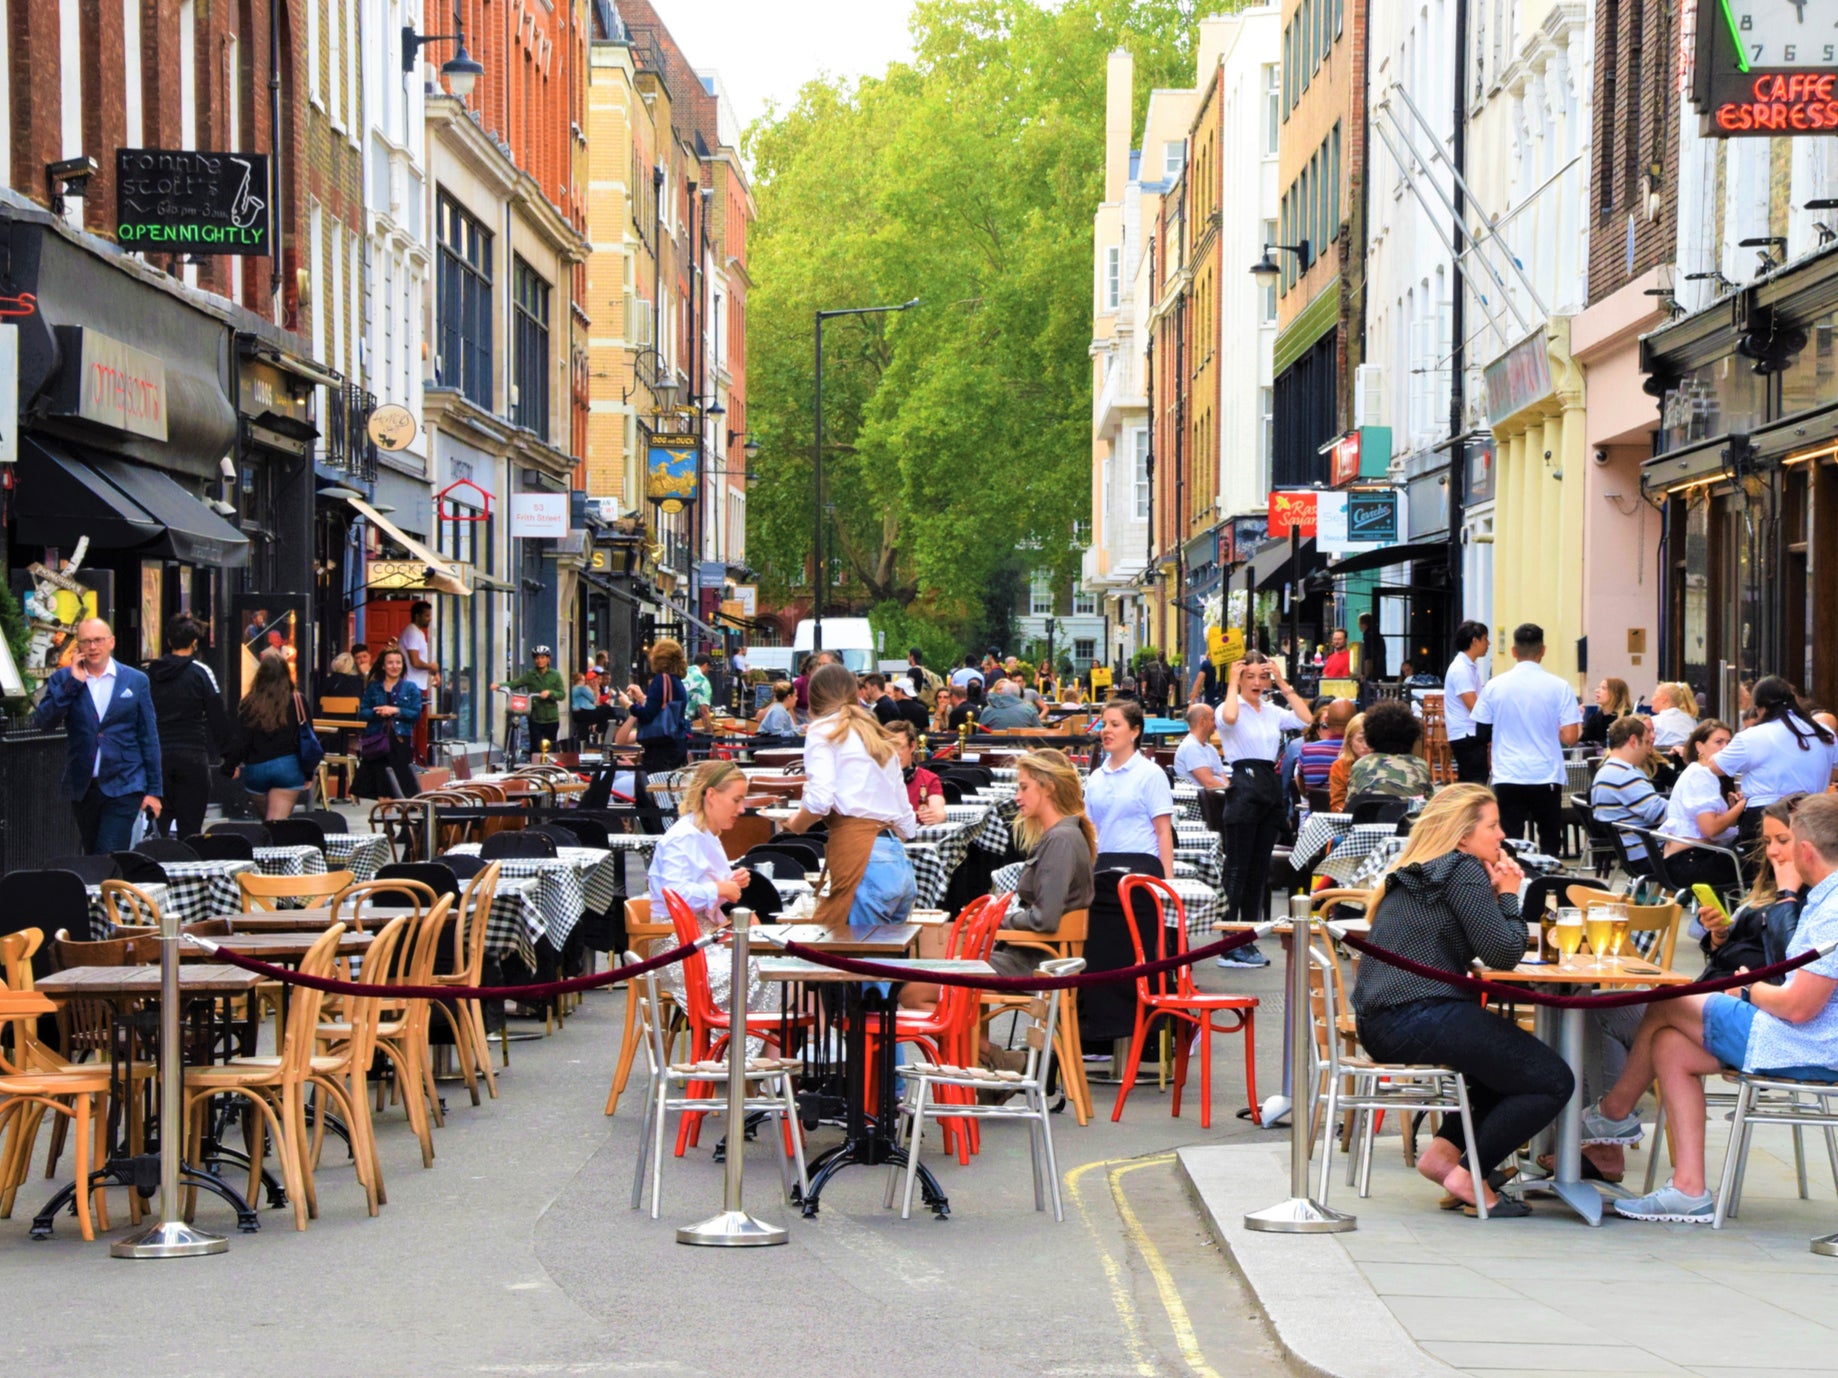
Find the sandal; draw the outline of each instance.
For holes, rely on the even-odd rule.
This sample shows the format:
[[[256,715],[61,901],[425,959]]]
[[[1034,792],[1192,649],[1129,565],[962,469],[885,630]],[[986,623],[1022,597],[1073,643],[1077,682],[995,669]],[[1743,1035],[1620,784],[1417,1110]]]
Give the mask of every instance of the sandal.
[[[1488,1207],[1488,1219],[1503,1219],[1522,1218],[1533,1214],[1531,1207],[1522,1199],[1502,1195]],[[1464,1204],[1461,1213],[1470,1218],[1480,1218],[1476,1206]]]
[[[1489,1173],[1486,1180],[1488,1186],[1497,1193],[1518,1174],[1517,1165],[1508,1165]],[[1452,1193],[1445,1193],[1438,1203],[1438,1208],[1443,1211],[1472,1210],[1472,1206]]]

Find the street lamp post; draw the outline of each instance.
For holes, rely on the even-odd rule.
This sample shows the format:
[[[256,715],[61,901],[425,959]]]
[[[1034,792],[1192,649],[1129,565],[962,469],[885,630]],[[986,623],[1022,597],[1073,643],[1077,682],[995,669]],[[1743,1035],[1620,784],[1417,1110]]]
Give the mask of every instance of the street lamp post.
[[[904,303],[857,308],[822,310],[815,312],[813,500],[814,513],[813,608],[813,654],[823,649],[824,590],[826,575],[823,546],[824,509],[823,500],[823,409],[822,402],[823,358],[823,327],[826,320],[840,317],[903,312],[920,304],[920,299],[916,297]]]

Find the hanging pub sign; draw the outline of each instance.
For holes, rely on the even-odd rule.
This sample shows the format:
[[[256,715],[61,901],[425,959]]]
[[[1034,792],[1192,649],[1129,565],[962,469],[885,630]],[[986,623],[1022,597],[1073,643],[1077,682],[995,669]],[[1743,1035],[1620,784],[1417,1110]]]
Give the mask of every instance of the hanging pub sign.
[[[1703,133],[1709,137],[1768,137],[1838,133],[1838,29],[1828,0],[1696,0],[1696,43],[1691,97],[1703,115]]]
[[[264,256],[270,254],[269,156],[254,153],[118,148],[116,164],[117,238],[122,248],[140,251],[208,255]]]
[[[699,494],[699,438],[695,433],[679,434],[658,433],[651,436],[648,454],[647,483],[647,498],[666,512],[676,512],[695,502]]]

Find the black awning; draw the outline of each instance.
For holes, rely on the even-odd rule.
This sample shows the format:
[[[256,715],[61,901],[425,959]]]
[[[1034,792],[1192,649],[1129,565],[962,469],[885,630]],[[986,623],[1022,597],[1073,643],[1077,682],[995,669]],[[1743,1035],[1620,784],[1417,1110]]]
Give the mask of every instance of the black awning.
[[[1356,553],[1328,565],[1326,572],[1331,575],[1360,573],[1418,561],[1447,560],[1448,543],[1440,541],[1404,543]]]
[[[246,536],[194,495],[188,492],[164,472],[105,456],[96,456],[91,461],[99,472],[163,524],[164,532],[151,548],[151,553],[194,565],[240,568],[249,563],[250,542]]]
[[[86,535],[93,546],[103,549],[132,549],[153,541],[162,534],[162,522],[100,474],[57,444],[25,432],[19,437],[18,490],[14,505],[17,542],[27,546],[53,546],[67,551]]]
[[[1285,584],[1299,582],[1300,578],[1318,568],[1322,562],[1314,538],[1306,538],[1301,542],[1299,550],[1299,569],[1291,557],[1290,545],[1286,540],[1261,551],[1250,563],[1255,589],[1260,592],[1273,590]],[[1243,576],[1241,572],[1232,582],[1238,588],[1243,588]]]

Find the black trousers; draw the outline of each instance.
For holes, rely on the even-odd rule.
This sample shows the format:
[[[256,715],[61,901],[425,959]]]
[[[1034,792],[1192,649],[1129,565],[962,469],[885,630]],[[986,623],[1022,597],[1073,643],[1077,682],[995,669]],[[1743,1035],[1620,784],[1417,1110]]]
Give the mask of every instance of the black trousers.
[[[1450,748],[1459,783],[1488,784],[1489,766],[1489,752],[1487,744],[1476,736],[1470,736],[1450,743]]]
[[[1242,760],[1233,764],[1233,777],[1225,811],[1222,838],[1225,849],[1224,894],[1228,904],[1228,918],[1233,921],[1261,922],[1267,914],[1270,862],[1284,823],[1284,810],[1275,769],[1269,762]]]
[[[134,822],[141,805],[142,795],[107,796],[102,793],[93,779],[85,794],[73,804],[83,853],[87,855],[103,855],[129,849]]]
[[[162,754],[163,789],[162,804],[163,810],[158,820],[158,833],[183,839],[202,832],[204,818],[210,795],[210,763],[204,752],[166,749]]]
[[[1509,840],[1522,839],[1529,824],[1535,830],[1536,845],[1540,852],[1555,857],[1561,853],[1563,792],[1560,785],[1533,785],[1499,784],[1493,787],[1499,802],[1501,824]]]

